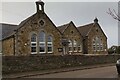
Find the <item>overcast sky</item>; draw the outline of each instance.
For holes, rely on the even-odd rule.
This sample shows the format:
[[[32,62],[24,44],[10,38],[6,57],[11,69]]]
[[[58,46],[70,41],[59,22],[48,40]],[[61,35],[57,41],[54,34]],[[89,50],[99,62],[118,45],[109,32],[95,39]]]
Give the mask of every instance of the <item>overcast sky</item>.
[[[117,11],[118,7],[118,3],[116,2],[45,2],[45,11],[46,13],[54,23],[57,26],[62,25],[71,21],[73,21],[77,27],[78,26],[79,26],[87,24],[92,23],[95,17],[97,17],[101,26],[103,30],[107,36],[108,38],[108,47],[112,46],[113,45],[118,45],[118,22],[111,17],[111,16],[107,14],[107,12],[109,8],[114,9]],[[2,17],[0,21],[1,22],[7,23],[18,24],[23,20],[30,16],[36,12],[36,6],[34,2],[6,2],[2,3],[2,8],[0,8],[0,13],[2,13]]]

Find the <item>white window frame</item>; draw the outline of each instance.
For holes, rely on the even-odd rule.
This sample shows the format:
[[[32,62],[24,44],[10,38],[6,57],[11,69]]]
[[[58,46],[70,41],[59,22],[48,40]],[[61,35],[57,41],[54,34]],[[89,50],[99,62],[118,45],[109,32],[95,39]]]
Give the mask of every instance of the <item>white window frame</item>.
[[[51,35],[47,36],[51,38],[51,42],[48,42],[47,40],[47,52],[49,53],[53,53],[53,37]],[[52,51],[48,51],[48,47],[50,47],[52,48]],[[47,39],[48,39],[48,38],[47,37]],[[50,43],[50,46],[49,45]]]
[[[97,49],[95,50],[100,51],[100,46],[99,41],[96,45],[96,46]]]
[[[42,54],[46,53],[46,35],[44,31],[41,31],[39,34],[39,53]],[[40,41],[40,33],[44,32],[42,33],[44,33],[44,41]],[[44,52],[40,52],[41,43],[42,44],[44,44]]]
[[[31,49],[31,54],[37,54],[37,36],[34,32],[31,36],[31,48],[30,51]],[[34,33],[36,36],[36,37],[35,40],[36,38],[35,42],[32,42],[32,37]],[[36,52],[32,52],[32,47],[36,47]],[[34,46],[32,45],[35,44]]]
[[[69,42],[68,48],[69,50],[67,51],[71,52],[73,51],[72,47],[73,49],[72,44],[72,40],[69,40],[70,44]],[[71,47],[71,51],[70,49]]]
[[[73,42],[73,51],[76,52],[77,52],[77,41],[75,39]],[[75,49],[74,50],[74,48],[75,48]]]
[[[100,46],[100,50],[103,51],[103,44],[101,42]]]
[[[82,46],[80,42],[78,45],[78,52],[82,52]],[[79,49],[80,47],[80,51]]]
[[[45,42],[39,42],[39,53],[41,54],[46,53],[46,47]],[[44,52],[40,52],[41,43],[42,44],[44,44]]]
[[[48,50],[48,47],[51,47],[52,49],[52,51],[48,51],[46,52],[51,53],[53,53],[53,46],[52,42],[47,42],[47,50]],[[49,45],[50,43],[50,46]]]

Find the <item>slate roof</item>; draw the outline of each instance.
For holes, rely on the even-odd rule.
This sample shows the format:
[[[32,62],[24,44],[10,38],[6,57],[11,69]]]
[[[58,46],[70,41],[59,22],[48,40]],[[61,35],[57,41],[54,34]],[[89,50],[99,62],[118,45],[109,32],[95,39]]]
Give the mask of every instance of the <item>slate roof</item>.
[[[85,37],[88,33],[94,24],[95,23],[91,23],[89,24],[77,27],[78,31],[80,32],[83,37]],[[67,27],[68,27],[70,23],[68,23],[57,27],[60,31],[62,34]]]
[[[0,39],[1,40],[5,39],[9,37],[15,33],[14,30],[16,30],[20,28],[33,17],[35,14],[31,16],[24,20],[18,25],[12,24],[0,23],[0,28],[2,28],[2,39]]]
[[[53,22],[52,22],[46,14],[46,13],[41,12],[41,10],[39,10],[39,12],[34,14],[21,22],[19,25],[10,24],[0,23],[0,27],[2,27],[2,39],[0,39],[1,40],[5,39],[9,37],[15,33],[14,30],[17,30],[24,26],[27,22],[31,20],[32,21],[36,15],[39,15],[40,16],[44,14],[47,18],[48,17],[48,18],[51,22],[60,33],[61,35],[61,32],[57,29],[59,28],[56,28],[56,27]]]
[[[77,27],[77,28],[83,37],[85,37],[89,32],[92,27],[93,27],[94,23],[90,23],[90,24],[85,25]]]
[[[62,25],[57,27],[60,32],[63,33],[66,28],[71,24],[69,23]]]
[[[48,18],[55,27],[60,33],[61,35],[63,33],[68,26],[72,23],[74,26],[74,23],[72,21],[66,24],[56,27],[54,24],[49,18],[45,13],[41,13],[41,11],[38,12],[40,13],[36,13],[24,20],[18,25],[10,24],[0,23],[0,29],[2,26],[2,40],[9,37],[15,33],[14,30],[20,29],[23,25],[25,25],[30,19],[32,21],[34,19],[35,15],[39,15],[40,16],[44,14],[47,18],[48,17]],[[87,35],[91,29],[94,25],[96,23],[91,23],[89,24],[77,27],[76,28],[80,34],[81,36],[82,34],[82,37],[88,36]]]
[[[2,30],[2,39],[4,39],[11,36],[12,34],[13,36],[14,30],[16,30],[18,27],[18,25],[10,24],[0,23],[0,27]]]

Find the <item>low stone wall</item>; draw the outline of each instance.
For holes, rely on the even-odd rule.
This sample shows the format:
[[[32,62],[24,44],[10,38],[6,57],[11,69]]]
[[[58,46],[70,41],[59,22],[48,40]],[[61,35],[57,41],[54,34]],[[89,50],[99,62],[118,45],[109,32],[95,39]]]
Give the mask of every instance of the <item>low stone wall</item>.
[[[112,63],[116,62],[117,59],[120,58],[120,55],[68,55],[62,56],[58,55],[54,56],[56,55],[35,55],[33,56],[34,55],[30,56],[3,56],[2,59],[2,70],[3,74],[13,73],[18,72],[33,71],[36,71],[41,70],[39,71],[45,70],[56,69],[70,67],[76,67],[88,65],[102,64],[107,63]]]

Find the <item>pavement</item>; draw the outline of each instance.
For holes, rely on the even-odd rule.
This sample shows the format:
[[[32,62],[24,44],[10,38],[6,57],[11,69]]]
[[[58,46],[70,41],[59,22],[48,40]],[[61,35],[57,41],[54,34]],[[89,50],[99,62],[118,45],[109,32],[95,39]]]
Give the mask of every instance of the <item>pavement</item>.
[[[2,75],[3,78],[22,78],[32,76],[42,75],[49,74],[59,73],[64,72],[74,71],[88,69],[96,68],[110,66],[114,66],[115,64],[116,63],[112,63],[110,64],[99,64],[95,65],[83,66],[77,67],[67,68],[57,69],[49,70],[37,71],[23,72],[19,73],[7,74]]]

